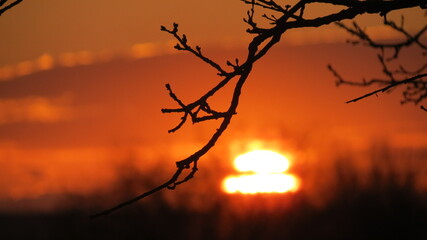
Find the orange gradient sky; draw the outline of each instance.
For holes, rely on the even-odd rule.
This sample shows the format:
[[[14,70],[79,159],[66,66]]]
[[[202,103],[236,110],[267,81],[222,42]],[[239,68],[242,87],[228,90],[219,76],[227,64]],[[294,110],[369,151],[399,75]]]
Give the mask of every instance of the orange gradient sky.
[[[175,126],[180,116],[161,114],[160,108],[175,107],[163,85],[169,82],[184,102],[189,102],[214,85],[218,79],[214,71],[189,54],[177,54],[173,49],[173,38],[160,31],[160,26],[178,22],[192,43],[201,45],[207,55],[222,64],[227,60],[245,56],[246,43],[249,39],[242,20],[248,7],[236,0],[207,1],[202,4],[195,0],[140,1],[136,0],[116,1],[65,1],[41,0],[37,1],[25,1],[0,17],[0,30],[2,34],[0,48],[0,167],[0,201],[5,209],[15,201],[41,198],[47,195],[70,193],[86,195],[104,190],[120,176],[116,169],[126,160],[135,159],[138,171],[149,172],[162,164],[162,178],[174,169],[174,162],[190,154],[204,143],[217,127],[218,122],[185,126],[175,134],[168,134],[167,130]],[[201,168],[208,169],[213,160],[219,156],[227,169],[220,173],[224,176],[232,171],[231,164],[234,157],[244,152],[243,143],[259,139],[267,144],[274,142],[301,159],[329,158],[344,151],[365,151],[374,142],[383,141],[393,148],[413,149],[423,152],[427,150],[427,115],[414,105],[400,105],[400,92],[396,91],[347,105],[345,101],[366,93],[369,89],[335,86],[333,77],[326,67],[329,62],[345,75],[355,80],[371,76],[381,76],[381,70],[374,51],[361,47],[352,47],[344,43],[347,35],[334,27],[328,26],[324,28],[292,31],[256,65],[244,88],[239,109],[229,128]],[[368,16],[360,19],[377,38],[392,40],[396,36],[382,27],[378,18]],[[423,11],[409,9],[408,27],[415,30],[422,22]],[[230,88],[214,101],[219,106],[226,106]],[[423,60],[411,51],[406,63],[416,65]],[[320,6],[312,11],[319,14],[327,10]],[[296,166],[302,165],[295,158]]]

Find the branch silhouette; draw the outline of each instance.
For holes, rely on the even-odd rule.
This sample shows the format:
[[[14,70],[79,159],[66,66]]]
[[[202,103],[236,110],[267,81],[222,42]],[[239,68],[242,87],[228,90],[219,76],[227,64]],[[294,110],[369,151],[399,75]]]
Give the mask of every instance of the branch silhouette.
[[[227,60],[226,65],[232,69],[228,71],[219,64],[204,55],[199,46],[192,47],[189,43],[186,34],[179,34],[179,25],[175,22],[171,29],[161,25],[161,30],[173,36],[178,41],[174,49],[191,53],[216,70],[217,74],[221,78],[216,85],[191,103],[184,103],[173,90],[170,84],[166,84],[166,89],[172,99],[179,107],[162,109],[162,113],[175,113],[182,114],[181,121],[173,128],[169,130],[170,133],[179,130],[190,119],[194,123],[220,119],[219,127],[203,147],[183,160],[176,162],[176,170],[170,179],[153,189],[111,208],[91,216],[93,218],[104,216],[164,189],[174,189],[181,184],[186,182],[193,178],[198,170],[197,163],[216,143],[231,121],[237,110],[242,89],[255,63],[267,53],[274,45],[280,41],[282,36],[287,30],[297,28],[318,27],[346,19],[352,19],[359,15],[369,13],[384,15],[393,10],[415,7],[425,7],[425,0],[364,1],[352,0],[302,0],[293,5],[281,4],[274,0],[240,0],[245,4],[251,6],[244,21],[248,26],[247,33],[254,35],[248,46],[247,58],[240,64],[237,58],[233,63]],[[224,112],[214,110],[208,103],[211,97],[228,84],[234,84],[234,88],[228,109]],[[319,3],[342,6],[344,9],[331,14],[310,18],[305,18],[304,14],[307,5]],[[259,16],[255,14],[256,6],[273,12],[277,15],[269,15],[263,14]],[[262,26],[257,22],[256,17],[267,19],[269,26]]]
[[[424,58],[427,56],[427,46],[421,40],[427,29],[427,24],[422,27],[419,31],[414,34],[410,34],[404,27],[404,18],[402,15],[400,25],[387,19],[386,13],[384,16],[384,24],[396,32],[403,36],[403,40],[392,43],[382,43],[374,40],[354,21],[351,27],[339,22],[335,24],[347,31],[348,33],[357,38],[357,40],[347,41],[354,45],[360,44],[378,50],[377,58],[382,67],[382,71],[385,76],[383,79],[374,79],[358,81],[353,81],[345,80],[331,65],[327,65],[329,69],[336,78],[336,82],[337,86],[344,85],[360,86],[364,87],[376,84],[384,87],[346,102],[349,103],[356,102],[363,99],[381,92],[387,92],[397,87],[406,86],[402,93],[402,104],[411,102],[416,105],[427,98],[427,81],[425,78],[427,75],[427,61],[423,63],[415,70],[411,71],[399,63],[397,67],[392,67],[391,63],[398,61],[402,51],[411,47],[415,47],[419,49],[421,54]],[[421,105],[420,108],[426,112],[426,108]],[[389,57],[387,57],[387,53],[391,53]]]
[[[5,12],[9,10],[17,5],[23,1],[24,0],[17,0],[13,1],[5,0],[0,0],[0,16]]]

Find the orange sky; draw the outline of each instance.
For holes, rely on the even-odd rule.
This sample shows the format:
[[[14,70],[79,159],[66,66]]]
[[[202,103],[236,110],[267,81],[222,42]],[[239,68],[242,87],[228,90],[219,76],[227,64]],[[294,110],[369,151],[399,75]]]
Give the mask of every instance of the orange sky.
[[[155,0],[135,0],[115,1],[95,0],[89,1],[79,0],[71,1],[40,0],[36,1],[26,1],[7,13],[3,14],[0,23],[0,29],[2,33],[2,43],[0,47],[0,66],[35,59],[47,53],[54,56],[69,52],[92,51],[100,52],[105,51],[123,51],[138,43],[170,41],[170,37],[159,31],[161,25],[169,25],[176,21],[181,25],[181,29],[189,35],[192,40],[204,46],[224,44],[240,43],[243,39],[247,40],[248,36],[245,32],[246,26],[242,20],[246,15],[247,6],[237,0],[226,0],[206,1],[202,4],[196,0],[184,0],[180,1],[170,0],[159,1]],[[422,11],[412,9],[406,12],[406,24],[411,30],[424,21]],[[309,15],[323,14],[331,11],[329,6],[319,4],[305,12]],[[330,36],[324,36],[323,31],[337,28],[325,26],[322,30],[308,35],[311,40],[332,40]],[[381,20],[374,16],[366,16],[359,19],[364,26],[376,26],[381,25]],[[306,35],[298,30],[293,30],[291,35]],[[399,17],[402,12],[390,14]],[[341,42],[342,38],[334,39]],[[292,0],[288,3],[296,2]]]
[[[26,1],[0,18],[0,30],[3,35],[0,50],[0,201],[38,198],[48,194],[60,194],[65,193],[88,194],[103,188],[116,179],[116,166],[131,155],[138,160],[138,167],[142,172],[168,160],[166,173],[173,169],[175,161],[190,154],[207,139],[217,126],[213,123],[197,126],[188,125],[176,134],[167,134],[167,130],[175,125],[180,116],[161,115],[160,108],[174,106],[163,86],[170,82],[175,91],[188,102],[219,80],[213,71],[192,56],[171,51],[170,37],[159,31],[159,25],[178,21],[191,39],[205,46],[206,54],[222,63],[226,60],[244,56],[245,27],[241,20],[247,8],[238,1],[209,1],[201,5],[199,1],[135,1],[61,1],[45,0],[40,1]],[[234,156],[233,143],[260,139],[269,142],[279,141],[281,146],[301,155],[335,154],[339,149],[358,151],[368,150],[373,142],[386,141],[391,147],[422,150],[427,150],[427,115],[412,105],[399,105],[399,90],[351,104],[343,102],[364,93],[368,90],[349,87],[336,88],[332,76],[325,67],[330,62],[346,76],[356,79],[381,74],[374,51],[343,44],[346,35],[332,27],[323,30],[295,31],[284,37],[285,44],[278,45],[261,61],[257,63],[244,89],[238,113],[211,156]],[[369,18],[362,19],[378,37],[388,39],[393,37]],[[419,63],[421,58],[413,57],[408,60],[410,65]],[[228,102],[225,94],[216,104],[223,105]],[[220,159],[227,162],[232,159]]]

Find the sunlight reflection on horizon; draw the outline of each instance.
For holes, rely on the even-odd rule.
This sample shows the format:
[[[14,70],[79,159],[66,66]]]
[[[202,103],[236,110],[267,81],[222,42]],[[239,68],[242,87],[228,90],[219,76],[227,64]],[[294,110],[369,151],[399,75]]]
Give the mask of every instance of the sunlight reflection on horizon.
[[[223,180],[223,190],[227,193],[231,194],[236,193],[248,194],[265,193],[279,193],[294,192],[298,190],[300,184],[298,179],[296,176],[284,173],[289,167],[289,160],[284,156],[276,152],[265,150],[256,150],[237,156],[234,161],[234,166],[236,170],[244,173],[236,176],[229,176]],[[250,174],[245,172],[254,172]]]

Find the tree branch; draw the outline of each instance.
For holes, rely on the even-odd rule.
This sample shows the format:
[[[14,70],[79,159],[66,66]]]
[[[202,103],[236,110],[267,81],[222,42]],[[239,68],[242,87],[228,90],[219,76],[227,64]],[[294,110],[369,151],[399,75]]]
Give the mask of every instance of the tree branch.
[[[13,7],[14,7],[23,1],[24,0],[17,0],[3,7],[3,5],[4,5],[9,1],[7,0],[1,0],[0,3],[0,16],[5,12],[9,10]]]
[[[185,104],[172,90],[169,84],[166,85],[169,95],[180,107],[169,109],[162,109],[162,113],[179,113],[183,114],[178,125],[168,132],[174,132],[180,129],[186,122],[189,115],[192,119],[193,123],[221,119],[219,127],[204,146],[188,157],[176,163],[177,169],[171,178],[159,186],[117,206],[99,213],[92,216],[94,218],[107,215],[163,189],[174,189],[179,185],[188,181],[193,178],[198,170],[197,165],[198,160],[208,152],[217,142],[220,137],[230,124],[232,118],[236,113],[242,89],[256,61],[263,57],[274,45],[280,41],[281,37],[287,30],[295,28],[317,27],[346,19],[352,19],[359,14],[371,13],[383,15],[393,10],[425,5],[425,0],[362,1],[352,0],[300,0],[294,6],[287,5],[283,6],[276,0],[241,0],[246,4],[250,4],[251,8],[244,20],[250,27],[247,32],[255,35],[248,45],[248,53],[245,61],[240,65],[237,59],[234,65],[228,60],[226,64],[234,68],[228,73],[217,63],[203,55],[199,46],[192,48],[188,43],[186,35],[178,35],[178,24],[174,23],[172,30],[162,26],[161,30],[171,34],[178,42],[175,48],[181,51],[188,51],[218,71],[218,75],[222,77],[217,85],[190,104]],[[224,112],[213,110],[208,103],[209,98],[222,89],[225,85],[230,84],[231,80],[235,80],[234,88],[228,109]],[[333,5],[340,5],[347,8],[339,12],[310,19],[304,19],[303,15],[307,5],[313,3],[323,3]],[[255,13],[255,7],[259,7],[276,12],[282,16],[269,19],[273,26],[268,28],[261,28],[254,19]],[[413,80],[408,82],[417,83]],[[183,176],[185,169],[187,173]]]
[[[390,89],[396,87],[400,85],[406,84],[422,79],[422,78],[427,76],[427,74],[421,74],[405,80],[391,84],[390,84],[385,87],[374,91],[366,94],[360,97],[348,101],[345,103],[350,103],[359,101],[360,100],[376,94],[378,93],[385,92]]]
[[[350,81],[346,80],[330,65],[327,66],[337,80],[336,82],[337,86],[342,84],[356,86],[368,86],[374,84],[378,84],[384,86],[382,88],[346,102],[355,102],[378,93],[387,91],[398,86],[406,85],[406,87],[402,92],[403,99],[401,100],[401,104],[410,102],[417,104],[427,98],[427,80],[425,80],[427,65],[426,61],[414,71],[410,71],[399,63],[397,67],[393,67],[389,64],[393,61],[398,61],[401,52],[410,47],[415,47],[419,49],[423,57],[427,57],[426,53],[427,49],[426,45],[422,43],[420,39],[427,31],[427,24],[422,27],[419,31],[414,34],[410,34],[404,27],[404,18],[402,15],[400,25],[387,19],[386,13],[384,16],[384,25],[389,27],[393,30],[403,35],[404,39],[393,43],[387,42],[383,43],[372,39],[356,22],[352,22],[352,26],[348,26],[340,22],[336,22],[336,25],[348,32],[350,35],[355,36],[358,40],[347,41],[353,45],[360,44],[378,50],[378,60],[382,67],[382,72],[385,76],[385,79],[376,79],[366,80],[364,79],[360,82]],[[393,52],[388,58],[386,54],[386,51]]]

